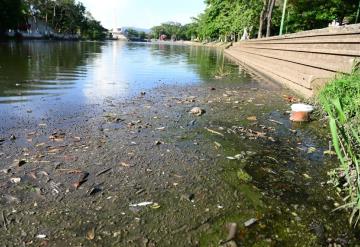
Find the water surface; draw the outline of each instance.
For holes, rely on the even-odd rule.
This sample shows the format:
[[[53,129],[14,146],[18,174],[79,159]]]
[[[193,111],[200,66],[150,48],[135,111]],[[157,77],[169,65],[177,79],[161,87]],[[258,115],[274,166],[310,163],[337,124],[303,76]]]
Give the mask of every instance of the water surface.
[[[29,41],[20,43],[0,43],[0,103],[5,104],[19,102],[33,102],[40,99],[59,96],[61,101],[66,104],[97,102],[105,97],[125,97],[157,86],[162,83],[169,84],[190,84],[208,82],[214,79],[214,72],[226,70],[237,70],[236,66],[225,61],[221,51],[209,48],[173,45],[117,42],[68,42]]]

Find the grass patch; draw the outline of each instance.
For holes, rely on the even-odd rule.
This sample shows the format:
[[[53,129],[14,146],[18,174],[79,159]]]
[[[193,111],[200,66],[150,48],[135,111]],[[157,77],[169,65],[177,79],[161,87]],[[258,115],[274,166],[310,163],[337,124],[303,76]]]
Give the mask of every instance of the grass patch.
[[[340,208],[350,209],[352,212],[350,218],[350,224],[358,225],[360,217],[360,120],[360,70],[354,70],[351,74],[339,76],[328,84],[318,95],[319,102],[328,116],[333,145],[340,162],[340,166],[331,172],[332,182],[339,187],[345,203]]]

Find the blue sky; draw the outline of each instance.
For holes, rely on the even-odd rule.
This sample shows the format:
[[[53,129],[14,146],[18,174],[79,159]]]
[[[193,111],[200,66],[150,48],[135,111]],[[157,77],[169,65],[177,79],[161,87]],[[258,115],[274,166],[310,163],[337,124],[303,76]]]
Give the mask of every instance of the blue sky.
[[[142,28],[150,28],[163,22],[170,21],[176,21],[184,24],[190,22],[190,17],[196,16],[202,12],[205,8],[205,5],[202,0],[182,0],[178,1],[170,0],[77,0],[83,3],[96,19],[100,21],[104,27],[109,29],[115,27],[119,27],[128,26]]]

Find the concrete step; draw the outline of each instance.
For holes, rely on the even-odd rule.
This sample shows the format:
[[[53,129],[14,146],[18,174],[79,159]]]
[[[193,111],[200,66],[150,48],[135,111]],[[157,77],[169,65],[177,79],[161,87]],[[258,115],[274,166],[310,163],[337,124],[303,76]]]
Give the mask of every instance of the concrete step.
[[[314,43],[302,44],[285,44],[287,45],[277,43],[277,44],[270,43],[260,44],[256,42],[251,43],[244,43],[236,47],[246,48],[250,48],[270,50],[277,51],[275,50],[291,51],[300,52],[304,52],[334,55],[360,57],[360,43],[352,44],[339,43],[325,44]]]
[[[355,43],[355,44],[360,42],[360,33],[342,34],[333,34],[309,36],[299,36],[301,37],[293,36],[288,37],[284,36],[279,36],[267,38],[257,39],[253,39],[239,42],[234,44],[237,45],[243,43],[247,43],[270,44],[311,44],[315,43],[322,44],[329,43],[329,44],[333,43],[337,44],[338,43]]]
[[[264,66],[258,63],[256,63],[254,59],[248,59],[250,58],[244,56],[240,58],[239,57],[238,55],[234,55],[234,53],[227,50],[224,52],[229,56],[233,58],[240,64],[244,66],[249,66],[254,70],[263,75],[275,81],[280,83],[302,95],[306,97],[310,97],[313,96],[314,92],[312,89],[309,89],[298,84],[296,82],[283,77],[277,74],[267,66]]]
[[[275,50],[271,50],[252,48],[238,47],[234,47],[229,50],[238,51],[243,51],[249,53],[266,57],[299,64],[313,67],[334,72],[340,72],[347,73],[351,72],[351,69],[355,58],[347,56],[331,55],[326,54],[310,53],[299,52],[293,51]]]
[[[360,24],[337,27],[331,27],[323,29],[306,31],[293,34],[278,36],[267,38],[247,40],[236,43],[225,52],[231,54],[235,59],[247,64],[257,70],[273,79],[288,85],[296,91],[308,96],[312,94],[320,88],[338,73],[350,73],[355,63],[360,60]]]
[[[240,59],[245,58],[249,60],[253,60],[253,64],[257,64],[263,67],[267,67],[271,70],[278,75],[283,77],[309,89],[313,88],[312,87],[312,82],[317,79],[324,79],[332,77],[336,74],[335,73],[315,68],[294,63],[292,63],[276,59],[266,57],[254,54],[248,53],[245,51],[234,51],[233,54]]]

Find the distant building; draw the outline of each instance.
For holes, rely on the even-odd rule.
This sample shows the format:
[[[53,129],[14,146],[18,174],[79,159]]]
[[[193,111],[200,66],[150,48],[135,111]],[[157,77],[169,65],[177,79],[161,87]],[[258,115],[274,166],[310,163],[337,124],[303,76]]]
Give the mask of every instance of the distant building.
[[[29,17],[26,24],[22,25],[17,29],[15,30],[9,30],[8,29],[7,36],[12,37],[16,37],[14,36],[19,35],[22,37],[26,39],[39,39],[48,38],[69,39],[79,39],[80,37],[80,29],[77,34],[68,34],[58,33],[53,30],[46,22],[36,19],[38,18],[33,17]]]
[[[115,39],[122,40],[128,40],[126,36],[126,30],[124,30],[121,28],[114,28],[109,32],[111,33],[113,38]]]
[[[159,37],[161,41],[163,41],[167,39],[167,35],[163,34],[161,35],[159,36],[161,37]]]

